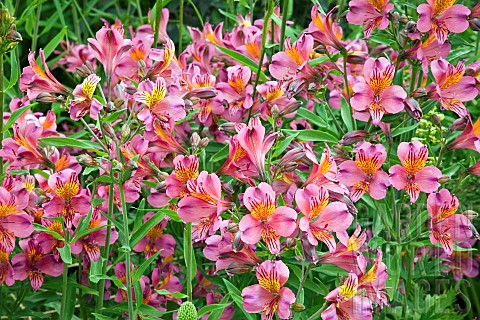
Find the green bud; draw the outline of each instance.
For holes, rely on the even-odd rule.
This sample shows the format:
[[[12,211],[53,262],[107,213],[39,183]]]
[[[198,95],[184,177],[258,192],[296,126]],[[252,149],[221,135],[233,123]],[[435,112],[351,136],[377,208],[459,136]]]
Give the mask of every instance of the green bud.
[[[182,304],[178,310],[177,319],[180,320],[197,320],[198,318],[197,311],[194,304],[188,301],[183,303]]]

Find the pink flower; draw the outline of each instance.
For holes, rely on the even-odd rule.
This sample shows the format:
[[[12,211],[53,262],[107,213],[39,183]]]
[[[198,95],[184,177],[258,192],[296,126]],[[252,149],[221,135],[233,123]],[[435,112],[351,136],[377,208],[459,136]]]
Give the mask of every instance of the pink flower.
[[[345,52],[344,42],[340,39],[342,39],[342,30],[340,26],[335,22],[332,16],[334,12],[339,6],[333,8],[325,15],[319,12],[319,5],[317,4],[312,7],[311,14],[312,21],[309,26],[308,30],[312,35],[315,40],[327,46],[330,46],[341,52]]]
[[[436,82],[436,86],[432,88],[431,94],[432,98],[440,102],[442,108],[455,112],[460,117],[465,117],[470,114],[462,102],[469,101],[475,99],[478,93],[477,89],[475,87],[475,78],[468,76],[464,76],[465,70],[465,66],[463,62],[459,62],[456,67],[452,65],[447,61],[443,59],[432,61],[431,66],[431,70]]]
[[[252,107],[253,103],[252,95],[253,91],[253,86],[249,83],[252,75],[251,71],[248,67],[236,66],[227,68],[227,82],[219,82],[216,87],[219,93],[217,100],[228,103],[228,108],[223,112],[223,116],[230,121],[236,121],[240,122],[246,111]]]
[[[90,49],[91,49],[96,59],[98,59],[103,66],[107,79],[111,79],[113,73],[119,62],[131,47],[131,41],[127,39],[124,39],[124,31],[122,26],[108,26],[104,25],[96,34],[96,39],[90,38],[88,40]]]
[[[44,92],[51,93],[55,93],[63,95],[68,95],[69,91],[52,75],[46,63],[43,49],[39,49],[39,53],[44,70],[38,65],[35,59],[35,52],[30,52],[28,56],[29,66],[24,68],[22,74],[20,81],[20,89],[27,93],[29,100],[35,99],[39,94]]]
[[[180,200],[178,204],[178,213],[179,217],[186,222],[197,222],[202,219],[214,214],[218,216],[229,207],[229,203],[223,200],[221,194],[221,183],[218,177],[215,173],[209,174],[205,171],[202,171],[196,179],[190,179],[187,183],[187,195]]]
[[[415,203],[418,198],[420,192],[430,193],[437,190],[439,186],[438,180],[442,175],[441,171],[437,168],[433,166],[426,166],[428,159],[428,148],[418,141],[412,141],[411,143],[401,142],[398,148],[397,153],[402,165],[394,165],[389,170],[391,183],[398,191],[403,189],[409,194],[411,203]]]
[[[380,169],[386,158],[386,151],[384,146],[380,144],[374,145],[368,142],[362,142],[354,148],[357,150],[355,161],[349,160],[341,163],[338,177],[339,181],[347,186],[352,186],[350,197],[355,203],[364,194],[368,192],[372,198],[376,200],[383,199],[386,195],[386,189],[390,184],[388,174]]]
[[[465,6],[458,4],[453,5],[455,1],[437,0],[427,0],[427,4],[422,4],[418,6],[417,11],[419,14],[419,19],[417,23],[417,29],[421,32],[428,32],[432,29],[439,43],[442,44],[447,40],[449,31],[453,33],[462,33],[469,27],[468,18],[470,14],[470,10]]]
[[[26,239],[19,242],[20,246],[24,253],[19,253],[12,258],[12,266],[15,272],[14,275],[14,279],[23,281],[28,277],[34,291],[37,291],[43,283],[44,278],[44,274],[56,277],[63,273],[63,262],[56,260],[52,254],[44,255],[40,246],[32,239]]]
[[[329,192],[323,187],[319,187],[313,184],[296,191],[295,198],[296,202],[300,210],[305,216],[300,219],[299,227],[303,231],[307,232],[309,242],[313,245],[317,246],[319,240],[325,243],[331,252],[335,252],[336,244],[332,232],[339,232],[344,231],[349,227],[353,220],[353,216],[349,213],[346,204],[339,202],[335,202],[329,203]]]
[[[242,218],[238,226],[242,232],[241,239],[246,243],[251,244],[255,244],[262,238],[266,243],[271,253],[276,254],[280,252],[280,236],[289,237],[296,228],[295,221],[297,217],[296,211],[291,208],[284,206],[276,207],[276,195],[272,188],[269,184],[262,182],[256,187],[251,187],[247,188],[244,194],[243,201],[245,206],[251,213]]]
[[[199,174],[199,165],[198,158],[192,155],[187,157],[182,155],[177,155],[173,161],[174,169],[172,173],[165,180],[167,187],[166,193],[170,198],[174,198],[178,197],[182,198],[185,194],[187,190],[186,186],[188,181],[191,179],[196,179]]]
[[[171,118],[175,121],[182,119],[187,115],[184,109],[184,101],[180,97],[172,96],[166,96],[167,91],[165,79],[161,77],[157,77],[155,83],[148,79],[141,82],[138,87],[138,91],[134,96],[135,101],[141,102],[146,106],[139,112],[138,117],[140,120],[144,121],[148,130],[152,129],[154,120],[159,118],[162,122],[166,122],[165,118],[167,119]]]
[[[74,120],[78,120],[84,116],[89,111],[91,118],[97,120],[99,111],[103,108],[101,103],[95,98],[92,97],[96,89],[97,85],[101,80],[101,78],[94,74],[92,74],[85,78],[81,85],[77,85],[73,92],[74,98],[70,102],[70,117]]]
[[[53,195],[52,199],[44,205],[45,215],[47,217],[56,217],[60,216],[64,218],[64,221],[68,229],[72,226],[73,219],[77,213],[81,215],[86,215],[90,209],[90,197],[86,195],[86,190],[82,190],[78,178],[78,173],[71,169],[65,169],[50,176],[48,180],[48,186],[51,188]]]
[[[427,208],[431,218],[430,222],[431,230],[430,239],[433,245],[440,242],[447,255],[451,255],[454,248],[454,241],[468,241],[473,235],[471,223],[467,217],[461,214],[456,214],[459,204],[457,197],[453,195],[446,189],[442,189],[437,193],[431,193],[427,200]]]
[[[473,150],[480,152],[480,118],[475,121],[474,125],[472,122],[471,117],[467,117],[466,122],[466,126],[462,133],[453,141],[448,145],[448,149],[458,149],[465,148]]]
[[[351,0],[349,4],[350,11],[348,12],[346,17],[348,22],[355,25],[364,25],[364,32],[365,38],[369,38],[373,30],[377,27],[381,30],[385,29],[389,26],[388,14],[394,7],[393,3],[389,3],[389,0]]]
[[[365,62],[364,69],[364,75],[365,83],[356,83],[353,87],[354,94],[351,99],[352,108],[360,112],[367,111],[371,114],[373,125],[378,125],[381,119],[385,113],[395,114],[403,110],[404,106],[403,101],[407,96],[405,90],[401,87],[397,85],[391,85],[395,75],[395,69],[394,65],[389,63],[384,57],[377,59],[370,58]]]
[[[441,254],[440,257],[444,259],[443,265],[451,266],[451,268],[442,271],[447,272],[451,271],[456,281],[460,281],[463,276],[472,278],[476,278],[479,274],[479,261],[480,256],[477,254],[475,254],[471,251],[465,251],[470,249],[476,240],[473,239],[460,244],[459,243],[459,247],[467,249],[464,251],[454,250],[451,255]]]
[[[321,316],[323,320],[340,320],[344,319],[355,320],[367,320],[372,319],[372,303],[368,298],[357,295],[358,287],[358,276],[351,272],[343,284],[335,289],[325,296],[325,299],[332,302],[332,303],[326,310],[322,312]]]
[[[252,162],[248,156],[246,151],[240,145],[238,141],[237,136],[233,136],[230,140],[229,147],[229,151],[228,158],[217,171],[217,175],[229,175],[234,178],[251,186],[255,186],[255,182],[254,182],[251,177],[259,176]]]
[[[283,287],[289,277],[289,271],[287,266],[281,261],[273,261],[267,260],[257,267],[256,274],[259,284],[252,285],[247,287],[242,290],[243,308],[250,313],[257,313],[262,312],[262,320],[269,320],[273,318],[276,312],[280,319],[286,319],[291,316],[290,305],[295,302],[295,295],[289,288]]]
[[[254,165],[260,177],[264,182],[266,178],[265,173],[265,159],[266,155],[273,145],[278,133],[271,133],[265,136],[265,127],[260,122],[259,118],[253,118],[249,121],[249,125],[241,129],[238,133],[237,138],[240,145],[246,152],[251,161]]]
[[[377,257],[371,267],[367,272],[364,267],[358,279],[359,283],[358,289],[364,289],[366,293],[367,297],[374,301],[382,307],[384,305],[388,305],[388,298],[384,290],[388,277],[387,270],[387,266],[382,261],[382,253],[381,249],[377,249]]]
[[[168,234],[164,234],[163,232],[168,222],[167,217],[159,223],[151,228],[146,235],[137,243],[133,249],[136,252],[145,252],[145,258],[147,259],[160,250],[160,256],[165,257],[172,255],[174,252],[176,244],[175,240],[172,235]],[[143,217],[143,222],[146,223],[150,218],[154,216],[154,212],[149,212]]]

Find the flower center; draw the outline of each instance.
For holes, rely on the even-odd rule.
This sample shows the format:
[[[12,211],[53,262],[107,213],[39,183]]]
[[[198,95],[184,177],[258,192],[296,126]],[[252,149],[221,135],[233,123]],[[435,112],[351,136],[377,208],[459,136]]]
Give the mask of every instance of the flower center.
[[[422,147],[417,155],[415,155],[414,151],[410,150],[406,159],[405,159],[403,164],[406,172],[408,176],[412,176],[424,168],[427,162],[427,152],[428,152],[426,147]]]
[[[383,12],[385,5],[385,1],[383,0],[368,0],[369,3],[378,10],[378,11]]]
[[[166,94],[166,88],[161,88],[157,85],[152,89],[152,93],[144,92],[146,105],[151,109],[152,109],[159,103],[163,100]]]
[[[250,53],[254,58],[259,59],[261,54],[259,49],[255,41],[250,41],[252,42],[246,42],[245,47],[248,53]]]
[[[82,84],[82,91],[86,97],[88,97],[90,99],[92,98],[95,91],[97,85],[100,80],[100,78],[94,74],[93,74],[85,78],[85,79]]]
[[[155,225],[147,234],[147,236],[151,239],[149,240],[153,240],[153,241],[159,238],[163,233],[163,229],[159,225]]]
[[[132,48],[130,51],[130,57],[134,60],[138,62],[139,60],[143,60],[145,59],[145,55],[144,54],[141,50]]]
[[[286,50],[285,48],[285,52],[297,65],[301,65],[303,62],[303,60],[299,52],[296,48],[292,47],[289,46]]]
[[[312,197],[310,200],[311,211],[309,217],[310,220],[313,220],[320,215],[320,214],[328,204],[328,198],[324,198]]]
[[[441,85],[441,89],[445,89],[459,82],[463,77],[463,70],[459,68],[458,68],[454,70],[452,66],[449,66],[446,77],[445,82]]]
[[[242,77],[241,76],[233,75],[228,79],[228,81],[229,85],[237,91],[237,93],[241,93],[245,87],[245,83]]]
[[[279,87],[281,86],[275,86],[273,87],[269,87],[267,93],[266,98],[268,101],[272,101],[279,98],[283,95],[283,90]]]
[[[358,155],[357,159],[355,161],[356,165],[368,176],[370,177],[374,175],[378,170],[378,165],[379,159],[377,153],[374,157],[368,158],[367,158],[362,150],[356,155]]]
[[[379,68],[375,67],[373,71],[373,74],[370,80],[370,86],[372,89],[375,95],[379,95],[388,87],[392,84],[394,76],[394,69],[395,69],[393,65],[388,65],[390,66],[387,66],[382,75]]]
[[[273,293],[278,293],[280,290],[280,284],[279,280],[272,278],[262,278],[259,280],[259,284],[264,288],[269,291]]]
[[[193,166],[183,167],[182,165],[182,167],[175,170],[175,175],[181,182],[186,183],[188,180],[197,178],[199,174],[198,169]]]
[[[252,216],[259,220],[264,221],[266,221],[274,212],[276,208],[274,202],[267,198],[267,202],[266,200],[265,203],[259,203],[256,199],[250,200],[251,202],[252,208],[251,212]]]
[[[8,203],[4,203],[0,204],[0,219],[3,219],[10,215],[18,212],[17,207],[15,202],[15,198],[12,194],[11,197]]]

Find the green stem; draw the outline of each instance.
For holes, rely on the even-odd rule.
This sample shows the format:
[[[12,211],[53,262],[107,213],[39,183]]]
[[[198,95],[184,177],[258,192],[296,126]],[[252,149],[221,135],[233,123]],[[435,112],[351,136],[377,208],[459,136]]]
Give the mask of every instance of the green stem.
[[[414,266],[414,256],[411,250],[410,246],[407,246],[407,259],[406,263],[407,273],[407,278],[405,284],[406,288],[405,290],[404,303],[402,307],[402,319],[406,319],[406,313],[408,305],[408,296],[410,292],[411,283],[412,279],[412,269]]]
[[[192,228],[192,222],[187,222],[185,226],[184,231],[185,244],[186,244],[184,253],[185,257],[185,261],[187,270],[186,275],[186,281],[188,301],[192,302],[192,288],[193,274],[194,270],[192,270],[193,264],[193,257]]]
[[[159,26],[162,18],[163,0],[157,0],[156,3],[156,8],[155,23],[154,38],[154,42],[153,47],[156,48],[157,46],[158,40]]]
[[[396,203],[395,190],[392,185],[391,188],[391,201],[393,210],[396,238],[397,241],[400,242],[401,236],[401,219],[400,212],[397,207]]]
[[[36,19],[35,22],[33,34],[32,39],[32,45],[31,50],[33,53],[36,49],[38,37],[38,31],[40,18],[42,6],[40,3],[37,8],[35,19]]]
[[[180,0],[179,19],[179,39],[178,54],[180,54],[183,50],[183,31],[184,5],[184,0]]]
[[[282,16],[281,31],[279,47],[279,51],[283,51],[284,49],[285,34],[286,28],[287,16],[288,12],[288,8],[289,0],[284,0],[282,6]]]
[[[188,0],[189,3],[193,8],[197,16],[197,18],[198,18],[202,28],[203,30],[204,24],[201,13],[200,12],[197,7],[192,0]]]
[[[348,80],[347,69],[347,62],[348,52],[345,51],[343,55],[343,68],[344,86],[346,91],[347,97],[347,103],[350,109],[350,114],[352,109],[351,104],[351,96],[349,84]],[[353,127],[355,131],[357,128],[356,120],[353,117]]]
[[[140,20],[141,24],[143,22],[143,18],[142,11],[141,7],[140,0],[136,0],[136,5],[138,13]]]
[[[4,122],[3,124],[4,115],[3,117],[4,111],[4,59],[3,52],[0,52],[0,144],[2,143],[4,135],[3,132],[3,128]],[[3,158],[0,157],[0,178],[3,174]]]
[[[132,293],[132,288],[131,265],[131,254],[130,241],[129,234],[130,236],[128,221],[128,216],[127,205],[125,200],[125,196],[123,182],[123,174],[121,179],[118,184],[122,209],[123,223],[123,227],[125,234],[124,244],[126,248],[125,256],[126,272],[126,282],[127,300],[129,319],[132,320],[136,318],[136,316],[134,313]]]
[[[298,288],[296,296],[296,300],[298,300],[305,283],[311,268],[312,268],[312,264],[310,264],[310,262],[305,271],[305,259],[303,259],[302,262],[302,278]]]
[[[321,313],[325,310],[327,306],[329,301],[326,300],[320,309],[307,319],[308,320],[315,320],[320,319]]]
[[[339,123],[335,117],[335,116],[332,111],[330,106],[329,106],[325,104],[325,107],[329,113],[334,123],[337,128],[342,134],[343,135],[345,135],[345,131],[344,131]]]
[[[480,314],[480,301],[477,293],[478,287],[477,287],[473,278],[468,279],[468,280],[470,283],[470,290],[472,294],[473,298],[473,303],[475,307],[476,311],[473,313],[477,315]]]
[[[106,275],[107,272],[108,262],[110,251],[111,225],[107,224],[106,236],[106,240],[104,249],[102,253],[103,260],[102,261],[102,274]],[[105,279],[101,279],[99,285],[99,293],[95,310],[95,313],[102,314],[105,286]],[[111,219],[113,217],[114,207],[114,184],[110,184],[109,188],[108,203],[108,215]],[[113,177],[113,173],[110,169],[110,176]]]
[[[65,316],[65,311],[67,303],[68,278],[68,265],[65,261],[64,264],[64,268],[62,278],[62,295],[61,304],[60,315],[60,319],[64,320],[68,320]],[[65,245],[69,245],[69,234],[64,226],[64,232],[63,232],[65,240]]]

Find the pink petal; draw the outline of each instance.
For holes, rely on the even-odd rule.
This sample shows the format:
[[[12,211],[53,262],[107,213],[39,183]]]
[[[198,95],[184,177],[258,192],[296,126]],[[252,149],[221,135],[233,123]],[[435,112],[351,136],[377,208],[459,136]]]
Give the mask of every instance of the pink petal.
[[[286,237],[290,236],[296,227],[295,218],[296,220],[297,215],[296,211],[288,207],[283,206],[277,208],[272,215],[267,221],[268,224],[273,227],[278,235]]]
[[[258,313],[263,311],[265,305],[274,299],[271,293],[258,284],[257,284],[246,287],[242,290],[243,306],[246,311],[250,313]]]
[[[279,318],[282,319],[288,319],[291,315],[290,305],[294,303],[296,299],[294,294],[291,289],[285,287],[279,290],[280,299],[278,303],[278,307],[277,312]]]
[[[217,209],[216,205],[213,205],[205,201],[192,196],[186,196],[179,201],[177,213],[182,220],[186,222],[195,222],[214,213],[216,213]]]
[[[354,184],[367,178],[364,172],[359,168],[358,167],[354,161],[350,160],[340,163],[340,167],[338,176],[338,180],[343,184],[347,186],[353,186]]]
[[[390,184],[388,174],[381,170],[379,170],[373,177],[372,181],[370,183],[368,192],[373,199],[378,200],[385,198],[386,194],[386,190],[387,188]]]
[[[242,218],[239,224],[239,227],[242,233],[241,239],[246,243],[251,244],[255,244],[260,240],[262,233],[262,226],[260,220],[255,219],[250,213]]]
[[[436,192],[439,186],[438,180],[442,175],[441,171],[437,168],[433,166],[426,166],[415,175],[415,181],[418,185],[421,191],[427,193]]]
[[[392,166],[389,170],[390,176],[390,183],[398,190],[403,190],[405,187],[407,179],[405,168],[401,166],[397,164],[397,165]]]

